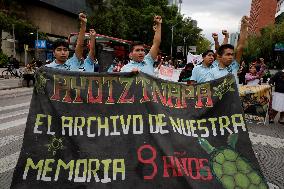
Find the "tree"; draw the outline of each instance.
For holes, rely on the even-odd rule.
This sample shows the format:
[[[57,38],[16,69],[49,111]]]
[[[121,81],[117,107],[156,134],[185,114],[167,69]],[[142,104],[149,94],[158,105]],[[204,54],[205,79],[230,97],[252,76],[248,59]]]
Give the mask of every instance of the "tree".
[[[29,34],[32,32],[35,33],[37,29],[37,28],[28,21],[24,19],[24,11],[21,6],[22,6],[21,1],[19,0],[1,0],[0,21],[0,38],[1,36],[0,45],[1,48],[2,46],[2,30],[7,32],[12,33],[13,27],[14,24],[14,32],[20,48],[16,49],[21,52],[23,49],[23,44],[29,44],[29,45],[33,44],[33,40]],[[3,50],[0,48],[0,52],[1,51]],[[42,35],[44,34],[39,34]]]
[[[161,15],[163,19],[162,36],[162,42],[160,47],[163,52],[170,53],[172,28],[174,26],[174,40],[173,46],[175,50],[177,46],[183,46],[184,44],[193,45],[197,45],[198,41],[203,39],[200,33],[203,30],[192,26],[191,19],[184,19],[182,15],[178,12],[178,8],[175,6],[168,6],[168,0],[158,0],[154,1],[148,0],[109,0],[105,1],[101,0],[87,0],[93,8],[93,12],[90,16],[90,25],[93,25],[98,33],[108,35],[133,41],[142,41],[149,46],[152,44],[153,36],[153,17],[156,15]]]
[[[274,49],[276,43],[283,43],[284,39],[284,22],[281,22],[283,23],[268,26],[262,29],[260,33],[260,35],[250,36],[247,43],[246,47],[244,51],[244,60],[248,62],[250,62],[256,59],[257,58],[262,57],[268,62],[270,67],[274,67],[274,66],[278,67],[280,66],[280,62],[284,60],[284,53],[282,52],[275,52]]]
[[[211,49],[211,42],[207,39],[202,36],[197,44],[197,54],[201,54],[207,50]]]

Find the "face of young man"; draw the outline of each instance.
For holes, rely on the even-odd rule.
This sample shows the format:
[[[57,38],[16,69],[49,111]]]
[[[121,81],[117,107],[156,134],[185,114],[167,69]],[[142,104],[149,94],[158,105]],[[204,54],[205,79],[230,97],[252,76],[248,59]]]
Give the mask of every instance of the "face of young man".
[[[225,66],[229,66],[232,62],[234,58],[234,50],[232,49],[227,48],[226,50],[225,48],[223,55],[217,57],[219,57],[219,62]]]
[[[57,47],[54,51],[54,55],[56,59],[56,63],[60,64],[64,64],[68,58],[69,56],[69,52],[68,48],[67,48],[63,46],[61,46]]]
[[[130,55],[133,61],[138,62],[142,62],[144,60],[145,54],[145,50],[143,46],[144,45],[137,45],[136,47],[135,45]]]
[[[203,58],[203,62],[208,66],[212,64],[214,60],[214,54],[211,52],[210,52]]]

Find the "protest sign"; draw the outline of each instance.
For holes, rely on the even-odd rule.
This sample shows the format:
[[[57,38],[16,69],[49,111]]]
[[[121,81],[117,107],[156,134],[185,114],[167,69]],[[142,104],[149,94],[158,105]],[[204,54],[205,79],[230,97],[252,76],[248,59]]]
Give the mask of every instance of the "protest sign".
[[[38,189],[93,188],[107,189],[134,188],[138,189],[153,188],[176,188],[180,189],[201,188],[268,188],[259,168],[258,163],[251,146],[236,85],[232,75],[211,82],[190,86],[161,80],[142,73],[136,75],[132,73],[102,74],[75,72],[70,72],[42,67],[36,74],[36,83],[26,126],[22,149],[14,172],[11,189]]]
[[[159,78],[170,81],[174,81],[177,82],[179,78],[180,72],[181,74],[182,69],[176,69],[173,67],[164,66],[162,65],[159,70],[159,72],[157,76]]]
[[[240,99],[241,97],[242,104],[245,114],[246,121],[249,123],[261,124],[265,124],[265,119],[267,115],[271,98],[272,91],[271,93],[271,88],[269,85],[265,85],[249,86],[245,85],[239,87]]]
[[[198,64],[203,61],[202,55],[193,55],[193,54],[189,52],[187,56],[187,63],[193,63],[194,65]]]

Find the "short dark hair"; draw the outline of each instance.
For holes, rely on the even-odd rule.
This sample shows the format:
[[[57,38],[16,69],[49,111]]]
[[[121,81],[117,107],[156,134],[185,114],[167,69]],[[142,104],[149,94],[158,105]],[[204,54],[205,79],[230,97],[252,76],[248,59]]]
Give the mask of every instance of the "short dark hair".
[[[222,56],[224,54],[225,50],[226,49],[230,49],[234,50],[234,46],[230,44],[223,44],[225,45],[221,45],[218,50],[217,53],[218,55]]]
[[[53,49],[54,51],[57,47],[62,46],[63,46],[69,49],[69,45],[67,41],[66,43],[66,41],[62,39],[60,39],[56,40],[53,44]]]
[[[144,43],[139,41],[135,42],[134,41],[131,45],[131,53],[133,51],[136,46],[144,46]]]
[[[213,53],[214,55],[214,51],[212,50],[208,50],[203,53],[202,54],[203,59],[206,55],[207,56],[209,53]]]

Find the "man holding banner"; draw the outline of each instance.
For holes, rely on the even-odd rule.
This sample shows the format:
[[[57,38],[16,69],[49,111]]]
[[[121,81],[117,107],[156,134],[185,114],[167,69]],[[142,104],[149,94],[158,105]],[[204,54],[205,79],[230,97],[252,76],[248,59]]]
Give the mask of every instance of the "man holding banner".
[[[85,35],[87,19],[85,14],[80,12],[79,16],[80,22],[81,20],[81,25],[75,50],[75,52],[72,58],[68,59],[69,55],[69,45],[66,41],[62,40],[57,40],[53,45],[53,53],[55,57],[55,59],[52,63],[44,65],[47,67],[66,70],[75,71],[79,71],[80,63],[83,56],[84,37]]]
[[[237,73],[239,69],[239,63],[241,59],[243,52],[248,33],[248,25],[249,21],[247,16],[244,16],[242,19],[240,35],[240,38],[237,46],[236,53],[236,57],[234,57],[234,46],[229,44],[224,44],[219,47],[217,53],[218,66],[215,66],[211,71],[211,80],[217,79],[225,76],[231,73],[235,76],[236,81],[238,81]]]
[[[130,55],[129,55],[131,60],[129,63],[122,67],[121,72],[138,72],[140,71],[154,76],[154,66],[153,68],[154,61],[158,55],[159,51],[159,47],[161,42],[161,28],[162,20],[161,16],[155,16],[154,19],[155,24],[153,27],[154,32],[155,32],[152,46],[149,53],[145,56],[145,52],[144,45],[143,43],[135,43],[132,45],[132,49]]]

